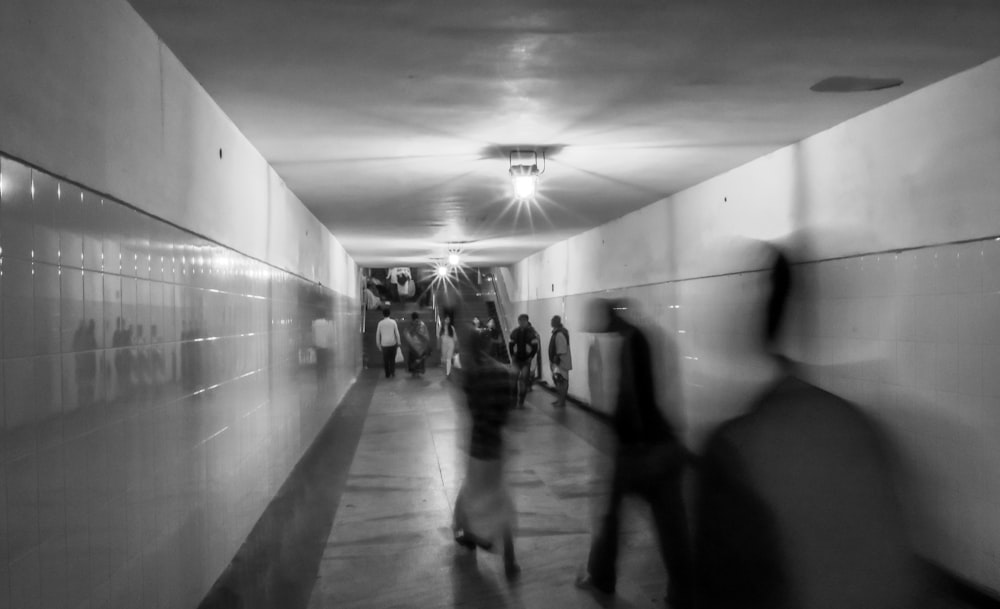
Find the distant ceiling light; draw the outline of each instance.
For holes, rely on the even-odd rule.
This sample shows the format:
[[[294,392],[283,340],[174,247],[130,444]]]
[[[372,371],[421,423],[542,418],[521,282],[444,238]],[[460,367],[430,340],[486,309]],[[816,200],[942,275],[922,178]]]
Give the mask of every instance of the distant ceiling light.
[[[876,78],[845,76],[836,76],[820,80],[809,89],[815,92],[823,92],[844,93],[874,91],[900,86],[903,82],[900,78]]]
[[[447,276],[448,274],[448,269],[447,267],[442,265],[442,266],[437,267],[437,275],[442,278]]]
[[[448,260],[448,264],[451,266],[458,266],[460,262],[460,257],[458,253],[449,253]]]
[[[509,172],[512,179],[515,199],[522,201],[535,199],[538,177],[545,169],[545,163],[544,150],[542,155],[543,167],[540,171],[537,160],[537,153],[533,151],[525,151],[511,150],[510,155],[510,165]]]

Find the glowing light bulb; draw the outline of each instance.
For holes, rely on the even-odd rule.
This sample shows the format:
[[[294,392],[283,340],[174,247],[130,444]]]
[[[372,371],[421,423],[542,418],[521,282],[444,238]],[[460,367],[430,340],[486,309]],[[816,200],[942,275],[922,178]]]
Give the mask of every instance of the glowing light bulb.
[[[455,253],[451,253],[448,257],[448,264],[452,266],[458,266],[460,262],[460,258],[459,254]]]
[[[514,196],[517,200],[529,200],[535,197],[537,182],[537,176],[533,175],[513,175]]]
[[[447,267],[443,266],[439,266],[437,269],[437,274],[438,276],[443,278],[447,276],[448,272],[448,271]]]

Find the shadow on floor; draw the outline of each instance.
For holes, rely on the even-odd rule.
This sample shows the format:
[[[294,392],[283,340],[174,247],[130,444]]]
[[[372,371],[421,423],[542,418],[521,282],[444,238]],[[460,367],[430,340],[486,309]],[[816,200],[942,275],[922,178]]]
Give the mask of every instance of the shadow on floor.
[[[280,607],[284,609],[304,609],[308,604],[325,543],[328,538],[367,415],[378,376],[375,371],[365,370],[358,378],[269,505],[232,561],[200,604],[198,609],[247,609]]]

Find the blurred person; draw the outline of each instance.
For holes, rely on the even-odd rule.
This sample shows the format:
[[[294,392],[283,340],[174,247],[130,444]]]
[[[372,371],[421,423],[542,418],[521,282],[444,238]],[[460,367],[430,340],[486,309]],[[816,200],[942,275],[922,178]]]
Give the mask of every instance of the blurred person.
[[[499,545],[502,549],[505,572],[508,578],[514,578],[521,572],[516,560],[513,541],[517,515],[503,475],[503,440],[502,430],[507,421],[511,396],[511,377],[508,368],[490,356],[490,337],[483,332],[471,332],[466,340],[467,348],[463,349],[463,386],[472,421],[468,463],[465,479],[455,502],[453,521],[453,530],[456,542],[471,552],[478,548],[496,552]]]
[[[830,608],[900,609],[924,606],[922,578],[908,544],[899,503],[893,492],[887,448],[879,428],[854,405],[800,379],[796,365],[779,354],[776,348],[792,281],[790,262],[782,252],[774,251],[761,345],[781,364],[782,375],[755,400],[747,413],[721,425],[708,439],[701,462],[696,512],[699,525],[695,536],[699,606],[703,609],[823,609]]]
[[[472,325],[474,330],[478,332],[483,330],[482,322],[478,316],[474,316],[472,319]]]
[[[511,333],[508,347],[511,359],[511,364],[516,373],[517,381],[517,408],[523,409],[531,381],[531,363],[539,351],[539,339],[537,334],[531,326],[528,314],[519,314],[518,319],[518,326]]]
[[[316,356],[315,361],[317,383],[321,384],[326,378],[329,369],[334,341],[334,330],[332,321],[322,316],[312,321],[312,326],[313,344]]]
[[[439,333],[439,345],[440,343],[442,362],[445,369],[445,377],[450,378],[451,373],[456,353],[456,345],[457,337],[453,321],[453,314],[449,312],[445,312]]]
[[[395,376],[396,353],[400,346],[400,336],[397,324],[391,317],[391,312],[388,307],[383,310],[383,318],[379,323],[376,330],[376,341],[378,346],[382,352],[385,377],[390,378]]]
[[[589,332],[616,334],[621,346],[618,356],[617,393],[611,418],[616,440],[611,488],[606,511],[594,534],[588,560],[575,581],[578,587],[610,595],[615,592],[621,504],[625,495],[636,495],[649,503],[657,534],[660,552],[668,574],[667,600],[674,609],[693,608],[693,563],[685,507],[682,497],[682,481],[687,454],[671,424],[661,412],[656,396],[651,347],[642,331],[625,320],[617,310],[623,308],[612,301],[596,299],[588,305],[586,325]]]
[[[421,320],[418,312],[414,311],[411,315],[411,321],[406,330],[406,335],[408,348],[407,359],[408,370],[412,377],[416,378],[425,373],[425,361],[430,351],[430,335],[426,324]]]
[[[499,361],[505,361],[503,355],[505,350],[503,338],[499,323],[495,317],[491,317],[487,320],[486,331],[489,335],[491,340],[490,347],[490,355]]]
[[[553,380],[558,393],[558,398],[552,404],[558,407],[565,407],[569,385],[568,376],[569,372],[572,368],[572,360],[570,351],[568,330],[564,327],[560,316],[556,315],[551,318],[552,333],[548,347],[548,354]]]
[[[529,382],[527,388],[529,392],[533,390],[534,383],[542,379],[542,352],[540,348],[540,334],[529,321],[528,325],[539,339],[539,349],[537,350],[535,358],[531,362],[531,370],[529,376]]]

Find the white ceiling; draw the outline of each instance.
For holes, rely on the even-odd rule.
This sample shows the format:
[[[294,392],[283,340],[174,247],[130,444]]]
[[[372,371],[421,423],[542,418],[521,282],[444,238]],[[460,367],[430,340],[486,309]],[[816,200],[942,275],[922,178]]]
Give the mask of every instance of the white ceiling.
[[[465,242],[466,261],[483,265],[511,263],[554,242],[624,214],[931,83],[1000,55],[1000,3],[995,0],[930,1],[690,0],[426,1],[366,0],[130,0],[133,5],[282,176],[288,185],[364,267],[426,262],[445,253],[449,242]],[[513,146],[550,147],[536,205],[512,205],[506,150]],[[810,92],[809,87],[823,78],[838,75],[902,78],[903,86],[882,91],[847,94]]]

